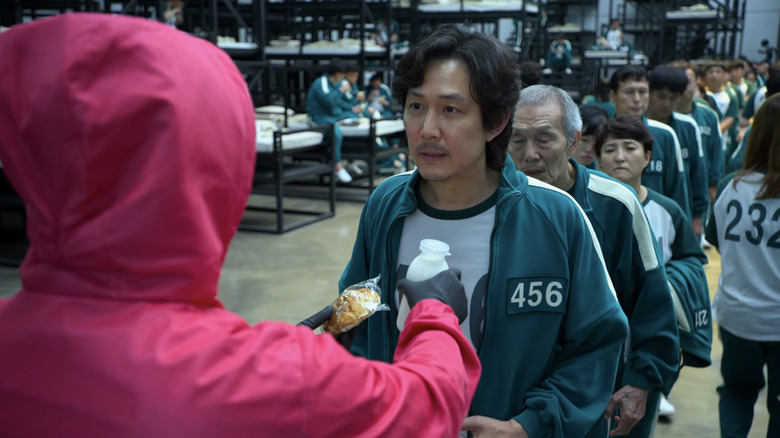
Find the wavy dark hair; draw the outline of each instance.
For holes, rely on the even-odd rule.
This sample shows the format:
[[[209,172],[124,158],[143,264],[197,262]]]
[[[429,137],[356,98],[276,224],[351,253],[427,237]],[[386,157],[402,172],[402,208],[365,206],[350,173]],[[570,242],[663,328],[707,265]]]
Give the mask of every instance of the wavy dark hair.
[[[756,113],[748,140],[744,158],[744,167],[733,180],[734,186],[744,176],[751,172],[760,172],[765,173],[760,190],[756,200],[780,197],[780,123],[780,92],[768,98]]]
[[[470,91],[473,98],[480,106],[483,124],[488,129],[496,128],[508,115],[508,122],[502,131],[494,138],[486,143],[486,161],[489,168],[499,170],[505,165],[508,143],[511,136],[511,122],[520,87],[518,66],[513,53],[509,47],[493,37],[472,30],[462,24],[446,24],[440,26],[430,35],[410,49],[399,62],[393,83],[393,90],[396,100],[400,101],[405,109],[407,95],[409,90],[422,84],[427,65],[433,60],[454,59],[463,63],[468,70],[470,77]]]

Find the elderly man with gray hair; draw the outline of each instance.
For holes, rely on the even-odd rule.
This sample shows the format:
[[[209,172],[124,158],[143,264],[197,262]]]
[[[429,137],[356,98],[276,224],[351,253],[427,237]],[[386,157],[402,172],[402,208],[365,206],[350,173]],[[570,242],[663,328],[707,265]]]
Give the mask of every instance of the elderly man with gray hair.
[[[594,425],[587,436],[606,436],[614,421],[617,425],[609,435],[651,436],[662,389],[670,388],[677,375],[679,360],[679,340],[674,308],[659,250],[641,204],[631,188],[601,172],[585,168],[568,155],[580,142],[582,122],[578,108],[566,91],[547,85],[536,85],[523,89],[520,93],[512,124],[513,132],[508,150],[518,169],[530,177],[537,178],[566,192],[574,198],[588,216],[597,235],[609,274],[621,306],[629,321],[630,334],[616,380],[614,393],[601,418],[594,418]]]

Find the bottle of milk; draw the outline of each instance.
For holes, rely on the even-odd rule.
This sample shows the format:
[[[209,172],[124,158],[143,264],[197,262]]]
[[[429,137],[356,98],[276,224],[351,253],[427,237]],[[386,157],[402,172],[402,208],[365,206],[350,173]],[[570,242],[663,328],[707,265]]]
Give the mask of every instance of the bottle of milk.
[[[420,243],[420,253],[410,264],[407,272],[406,279],[412,281],[421,281],[426,280],[445,270],[449,269],[445,257],[450,255],[448,244],[434,239],[423,239]],[[402,296],[397,319],[397,326],[399,330],[403,329],[405,321],[410,311],[406,297]]]

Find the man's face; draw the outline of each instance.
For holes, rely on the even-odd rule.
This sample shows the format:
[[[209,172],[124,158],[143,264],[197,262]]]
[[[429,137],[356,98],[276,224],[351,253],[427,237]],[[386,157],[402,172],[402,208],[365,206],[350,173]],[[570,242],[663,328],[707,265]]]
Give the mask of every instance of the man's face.
[[[716,66],[708,69],[705,74],[705,82],[708,88],[713,91],[720,91],[724,84],[726,79],[726,72],[722,67]]]
[[[350,72],[346,72],[344,76],[347,81],[351,84],[355,84],[357,82],[359,74],[357,71],[352,71]]]
[[[654,90],[650,91],[648,113],[650,113],[664,121],[668,120],[672,113],[676,108],[681,96],[681,93],[676,93],[664,88],[665,89]]]
[[[691,68],[686,68],[685,72],[688,79],[688,83],[686,89],[682,95],[686,100],[690,100],[696,96],[697,90],[697,80],[695,72]]]
[[[729,80],[733,83],[737,84],[741,82],[744,76],[744,67],[740,66],[740,67],[733,68],[729,70],[728,75],[729,73]]]
[[[617,91],[610,91],[610,98],[616,107],[616,116],[628,116],[640,118],[647,110],[649,103],[649,86],[647,80],[628,79],[619,83]]]
[[[562,120],[562,111],[557,102],[548,102],[540,106],[532,105],[522,106],[516,110],[512,125],[513,131],[508,150],[518,169],[527,175],[566,190],[568,177],[567,172],[567,155],[568,145]]]
[[[504,125],[490,131],[483,125],[481,108],[473,98],[470,91],[470,74],[462,62],[452,59],[430,60],[425,68],[423,83],[409,90],[406,97],[403,119],[411,154],[422,177],[429,182],[449,182],[469,184],[476,180],[485,180],[480,176],[488,171],[485,154],[486,142],[491,140],[500,132]]]

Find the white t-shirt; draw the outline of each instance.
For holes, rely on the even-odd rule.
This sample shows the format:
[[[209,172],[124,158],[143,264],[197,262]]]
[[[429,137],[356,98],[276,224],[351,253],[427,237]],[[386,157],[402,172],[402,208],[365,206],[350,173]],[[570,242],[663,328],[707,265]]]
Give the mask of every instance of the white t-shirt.
[[[712,305],[714,318],[723,327],[737,336],[754,341],[780,341],[780,197],[755,201],[764,174],[754,172],[742,178],[735,189],[731,181],[724,189],[713,206],[713,213],[717,226],[717,239],[721,256],[721,272],[718,288]]]
[[[436,239],[448,244],[452,255],[445,257],[449,268],[459,268],[462,274],[461,280],[464,285],[469,305],[468,318],[460,325],[465,335],[476,349],[479,343],[484,326],[484,300],[487,289],[487,280],[490,262],[490,242],[495,220],[495,201],[486,209],[477,207],[454,212],[437,210],[427,207],[428,215],[419,208],[411,215],[405,218],[396,269],[398,280],[406,277],[406,272],[411,261],[420,253],[419,247],[421,239]],[[396,304],[400,303],[400,296],[397,290],[395,294]]]
[[[710,93],[711,95],[721,113],[725,117],[730,105],[731,99],[727,92],[720,90],[722,91]]]

